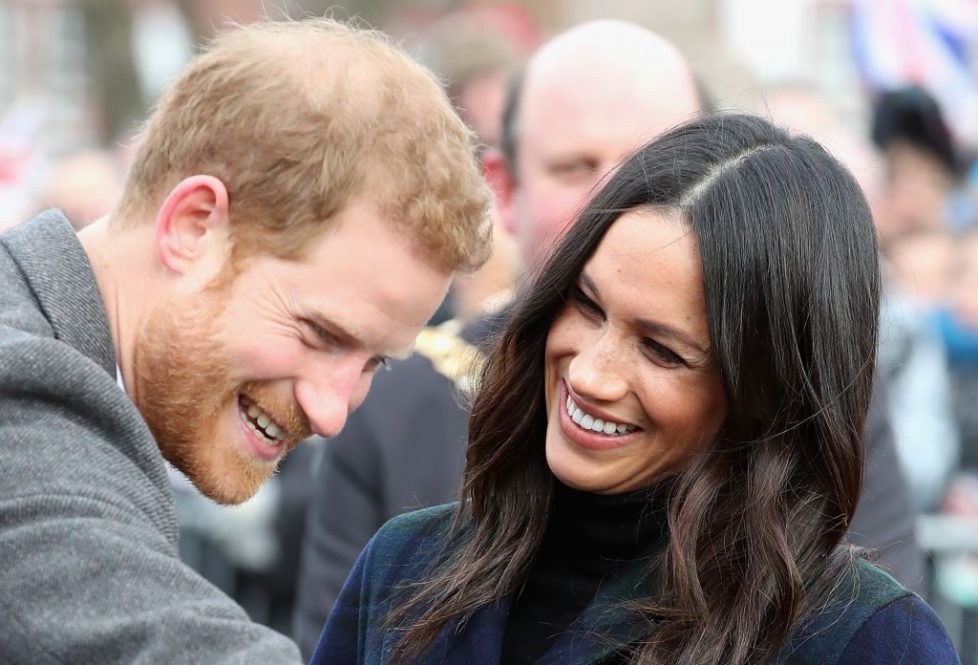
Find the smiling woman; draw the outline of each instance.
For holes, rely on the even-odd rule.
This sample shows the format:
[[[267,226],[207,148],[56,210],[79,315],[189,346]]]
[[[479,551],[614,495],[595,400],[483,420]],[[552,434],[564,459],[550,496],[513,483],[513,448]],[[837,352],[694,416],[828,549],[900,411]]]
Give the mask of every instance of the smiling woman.
[[[721,115],[679,127],[639,150],[609,179],[521,299],[489,360],[474,404],[461,503],[398,517],[380,530],[361,556],[325,627],[314,663],[617,663],[671,665],[957,663],[941,621],[923,601],[866,561],[843,541],[862,486],[863,427],[873,382],[880,284],[876,241],[870,212],[853,177],[818,145],[749,115]]]
[[[546,403],[549,410],[545,449],[548,467],[561,482],[573,488],[600,494],[614,494],[640,489],[671,473],[714,438],[727,412],[721,374],[710,352],[701,266],[694,236],[676,214],[650,208],[637,208],[622,215],[607,232],[570,293],[570,305],[557,315],[547,337],[545,361]]]

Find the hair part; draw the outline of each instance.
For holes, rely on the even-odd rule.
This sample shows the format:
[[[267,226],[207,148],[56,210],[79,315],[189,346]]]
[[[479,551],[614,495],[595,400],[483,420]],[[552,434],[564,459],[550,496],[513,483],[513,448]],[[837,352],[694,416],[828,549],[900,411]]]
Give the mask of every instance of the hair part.
[[[202,172],[219,178],[229,191],[232,240],[240,253],[260,252],[298,259],[311,240],[328,231],[337,214],[357,196],[369,201],[396,227],[402,230],[434,264],[449,270],[474,270],[489,257],[492,230],[487,217],[489,194],[474,158],[473,139],[433,77],[379,32],[358,29],[328,18],[255,23],[222,34],[171,84],[144,128],[114,222],[120,225],[143,223],[154,215],[169,191],[182,179]]]
[[[869,209],[852,175],[813,140],[791,136],[756,116],[719,114],[681,126],[644,147],[627,160],[592,201],[520,301],[487,364],[472,411],[461,499],[443,557],[391,613],[387,625],[401,632],[392,659],[403,663],[423,653],[447,622],[461,620],[516,589],[525,581],[549,520],[554,481],[545,457],[544,349],[551,324],[568,300],[571,288],[608,229],[625,212],[645,205],[679,212],[695,233],[701,258],[710,338],[728,402],[728,415],[713,443],[670,479],[668,505],[669,544],[648,567],[660,593],[628,607],[657,626],[644,643],[626,645],[635,664],[736,665],[765,662],[853,566],[853,554],[841,544],[860,495],[863,457],[862,432],[871,394],[877,334],[880,282],[875,234]]]

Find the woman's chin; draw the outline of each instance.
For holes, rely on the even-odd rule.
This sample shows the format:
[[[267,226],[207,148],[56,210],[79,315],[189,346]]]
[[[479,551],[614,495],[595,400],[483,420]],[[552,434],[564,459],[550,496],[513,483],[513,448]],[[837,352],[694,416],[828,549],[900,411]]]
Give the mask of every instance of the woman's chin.
[[[546,458],[548,466],[556,479],[563,484],[576,490],[600,493],[600,486],[598,482],[598,470],[594,464],[581,459],[568,446],[566,442],[558,441],[552,441],[549,431],[546,446]]]

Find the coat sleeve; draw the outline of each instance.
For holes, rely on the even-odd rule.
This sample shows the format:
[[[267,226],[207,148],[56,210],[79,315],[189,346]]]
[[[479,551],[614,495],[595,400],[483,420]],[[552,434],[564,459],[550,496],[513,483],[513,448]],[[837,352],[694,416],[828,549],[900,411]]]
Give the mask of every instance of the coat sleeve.
[[[890,665],[894,663],[905,665],[960,665],[960,660],[942,623],[933,610],[916,595],[910,594],[892,601],[871,615],[853,636],[837,665]]]
[[[0,540],[0,617],[0,652],[4,663],[120,663],[284,663],[295,665],[301,662],[297,648],[286,637],[253,622],[238,605],[180,561],[160,534],[130,519],[118,506],[95,497],[45,496],[19,496],[0,501],[0,521],[5,525]]]
[[[0,346],[0,658],[9,664],[98,663],[102,664],[199,663],[218,665],[261,663],[297,665],[301,662],[297,647],[283,635],[252,622],[241,608],[179,559],[176,543],[176,522],[162,461],[136,411],[120,392],[112,377],[96,367],[75,366],[61,343],[50,342]]]

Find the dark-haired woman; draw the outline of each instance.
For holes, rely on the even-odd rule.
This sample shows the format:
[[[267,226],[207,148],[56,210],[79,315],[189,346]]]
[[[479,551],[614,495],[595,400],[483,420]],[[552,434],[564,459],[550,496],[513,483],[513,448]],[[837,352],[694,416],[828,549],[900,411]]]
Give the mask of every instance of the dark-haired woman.
[[[672,665],[816,664],[829,665],[940,665],[959,662],[942,625],[925,603],[841,542],[859,497],[863,453],[861,435],[872,388],[880,283],[875,235],[867,205],[851,176],[813,141],[789,136],[758,117],[728,114],[683,125],[638,151],[609,179],[519,304],[487,365],[472,415],[462,499],[458,504],[401,516],[384,526],[364,550],[327,622],[313,663],[416,664],[622,663]]]

